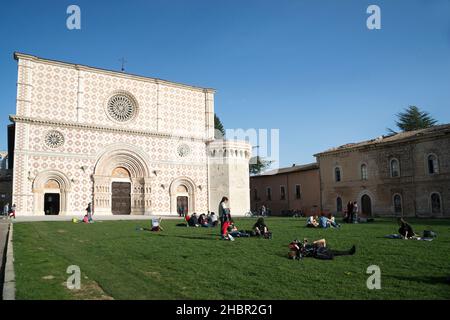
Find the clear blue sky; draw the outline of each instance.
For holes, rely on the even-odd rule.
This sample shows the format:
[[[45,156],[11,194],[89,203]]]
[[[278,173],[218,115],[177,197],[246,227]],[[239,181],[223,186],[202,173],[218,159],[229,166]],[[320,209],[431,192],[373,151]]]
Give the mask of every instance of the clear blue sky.
[[[283,166],[314,161],[313,154],[334,146],[375,137],[385,133],[387,127],[394,127],[394,114],[409,105],[417,105],[428,111],[442,123],[450,123],[450,0],[398,0],[394,1],[336,0],[280,0],[274,1],[227,0],[67,1],[61,0],[47,1],[3,1],[0,8],[0,149],[6,149],[6,126],[9,122],[8,115],[15,112],[17,67],[12,55],[15,50],[43,57],[117,70],[121,67],[118,59],[125,56],[127,72],[217,89],[216,111],[227,128],[280,128],[280,162],[275,165]],[[66,9],[71,3],[81,6],[82,30],[71,31],[66,28]],[[382,30],[369,31],[366,26],[366,9],[371,3],[381,6]]]

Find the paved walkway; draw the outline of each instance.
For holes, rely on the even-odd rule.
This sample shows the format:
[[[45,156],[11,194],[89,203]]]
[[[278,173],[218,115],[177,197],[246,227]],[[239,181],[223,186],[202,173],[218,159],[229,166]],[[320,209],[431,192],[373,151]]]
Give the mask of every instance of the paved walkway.
[[[51,216],[47,215],[48,216],[36,216],[18,217],[15,219],[10,219],[13,223],[22,222],[28,222],[49,221],[70,221],[74,218],[78,219],[82,219],[84,217],[80,215],[55,216]],[[147,215],[143,216],[139,215],[97,215],[99,216],[94,215],[93,217],[94,221],[107,221],[130,220],[149,220],[156,216]],[[163,218],[163,220],[182,219],[177,216],[157,216]]]
[[[9,222],[5,219],[0,218],[0,301],[2,298],[3,289],[4,275],[4,267],[5,262],[6,246],[7,235],[9,226]]]

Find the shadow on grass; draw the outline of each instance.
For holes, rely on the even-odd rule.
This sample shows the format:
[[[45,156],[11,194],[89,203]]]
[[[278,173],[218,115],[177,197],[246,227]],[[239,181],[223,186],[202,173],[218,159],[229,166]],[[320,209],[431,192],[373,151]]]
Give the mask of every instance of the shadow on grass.
[[[152,234],[159,237],[180,238],[182,239],[201,240],[220,240],[219,238],[220,236],[216,234],[211,234],[203,236],[205,237],[200,236],[196,236],[178,235],[172,235],[155,232],[148,231],[148,230],[143,230],[149,232],[147,233]]]

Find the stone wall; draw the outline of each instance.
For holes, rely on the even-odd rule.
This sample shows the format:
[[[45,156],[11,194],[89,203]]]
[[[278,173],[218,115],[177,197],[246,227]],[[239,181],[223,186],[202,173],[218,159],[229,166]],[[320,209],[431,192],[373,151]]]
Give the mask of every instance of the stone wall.
[[[336,213],[337,211],[336,198],[341,197],[344,209],[347,201],[357,201],[361,210],[361,196],[368,195],[371,199],[373,216],[450,216],[450,138],[444,135],[438,136],[394,143],[373,147],[360,148],[355,150],[351,149],[319,155],[318,160],[320,167],[320,171],[323,209]],[[427,159],[429,154],[435,154],[439,160],[439,174],[429,174]],[[431,193],[440,193],[442,212],[438,213],[431,213]],[[400,177],[391,177],[390,162],[393,158],[400,162]],[[398,193],[402,200],[402,212],[395,213],[393,199]],[[361,176],[361,164],[366,164],[368,171],[367,180],[363,180]],[[334,172],[336,167],[340,167],[342,179],[339,183],[335,181]]]

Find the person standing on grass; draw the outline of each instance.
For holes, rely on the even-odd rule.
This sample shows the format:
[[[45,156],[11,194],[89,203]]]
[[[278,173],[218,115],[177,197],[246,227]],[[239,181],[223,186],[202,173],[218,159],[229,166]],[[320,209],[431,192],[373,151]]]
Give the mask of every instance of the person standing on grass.
[[[263,204],[261,207],[261,216],[265,216],[266,214],[266,208]]]
[[[358,221],[358,206],[357,201],[354,201],[353,204],[353,223],[359,222]]]
[[[92,217],[93,213],[92,203],[90,202],[89,201],[87,208],[86,207],[87,217],[89,222],[92,221]]]
[[[354,209],[352,201],[349,201],[347,205],[347,213],[348,221],[346,222],[350,223],[353,223],[353,209]]]
[[[229,202],[228,198],[224,196],[219,204],[219,216],[221,224],[221,235],[223,239],[226,239],[228,234],[228,230],[227,230],[230,224],[231,218],[230,210],[229,206]]]

